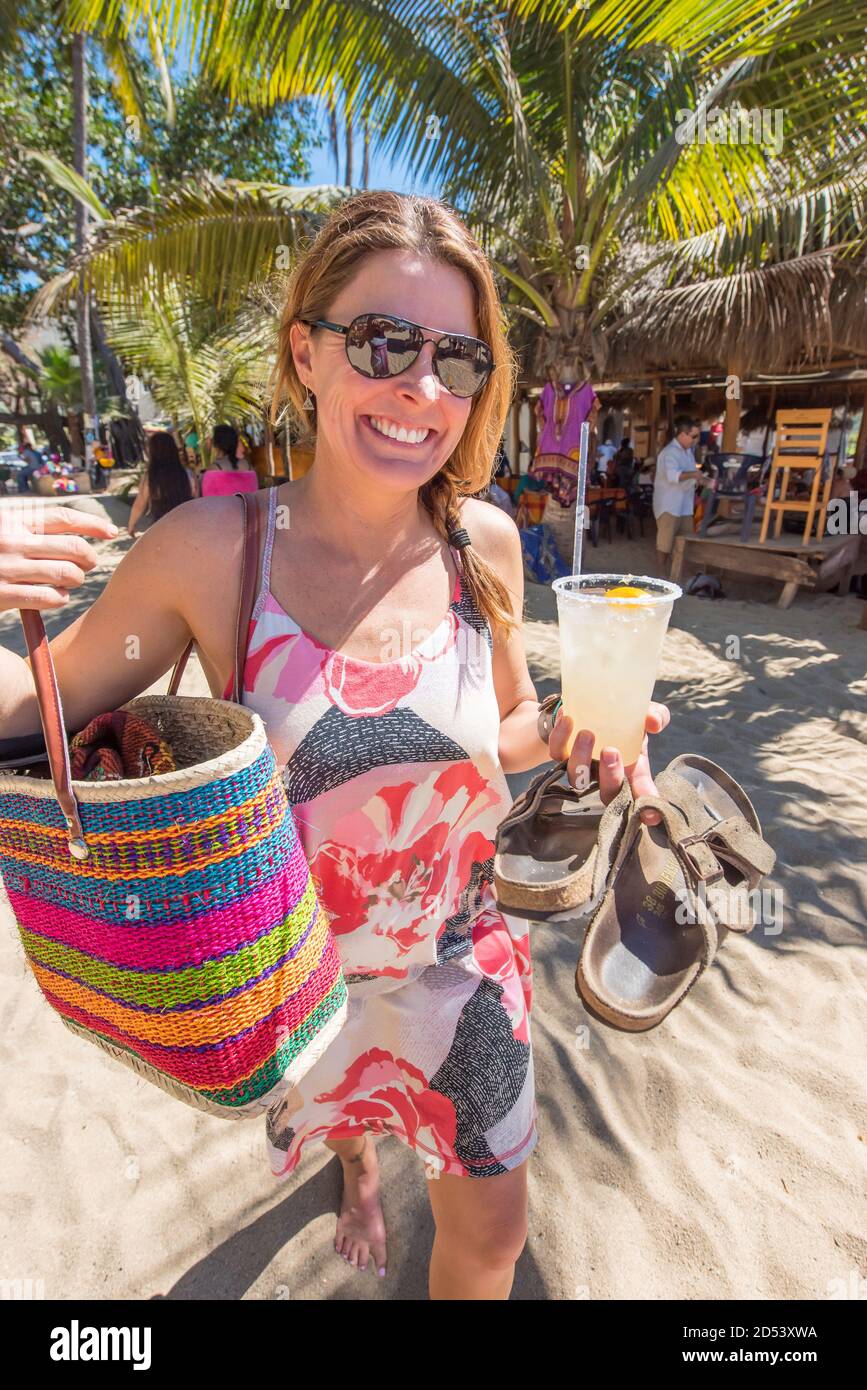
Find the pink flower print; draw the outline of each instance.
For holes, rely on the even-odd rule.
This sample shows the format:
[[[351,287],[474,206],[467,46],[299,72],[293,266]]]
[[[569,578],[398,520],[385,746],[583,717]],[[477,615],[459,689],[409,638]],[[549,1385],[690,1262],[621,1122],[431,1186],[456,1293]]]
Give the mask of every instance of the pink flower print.
[[[523,973],[516,953],[515,944],[500,914],[494,911],[484,910],[473,923],[473,955],[476,963],[485,975],[500,985],[503,990],[502,1003],[510,1019],[516,1040],[529,1044],[528,1008],[529,1004],[524,984],[529,966],[529,955],[525,957]]]
[[[357,1057],[338,1086],[315,1097],[316,1104],[333,1104],[338,1114],[351,1122],[397,1130],[422,1151],[435,1154],[456,1172],[463,1172],[463,1166],[454,1149],[457,1125],[453,1102],[441,1093],[430,1090],[422,1072],[406,1059],[374,1046]]]

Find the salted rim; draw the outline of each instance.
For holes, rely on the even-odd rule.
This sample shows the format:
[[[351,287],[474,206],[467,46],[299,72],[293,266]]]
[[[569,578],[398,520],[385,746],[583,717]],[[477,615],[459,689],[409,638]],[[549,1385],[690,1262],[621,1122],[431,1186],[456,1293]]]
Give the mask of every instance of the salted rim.
[[[682,596],[682,588],[673,582],[653,577],[618,574],[589,574],[567,576],[554,580],[551,586],[558,596],[574,601],[603,603],[609,605],[635,606],[639,603],[651,606],[674,600]],[[578,586],[603,586],[607,588],[623,585],[637,586],[642,584],[654,586],[657,590],[661,589],[665,592],[645,591],[646,596],[641,599],[631,596],[608,597],[604,594],[593,594]]]

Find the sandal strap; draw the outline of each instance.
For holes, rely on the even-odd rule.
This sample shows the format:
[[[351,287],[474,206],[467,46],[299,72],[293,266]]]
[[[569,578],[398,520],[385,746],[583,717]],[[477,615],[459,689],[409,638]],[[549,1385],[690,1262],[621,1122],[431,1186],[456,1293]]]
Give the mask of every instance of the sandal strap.
[[[563,760],[552,768],[547,768],[533,780],[516,799],[507,815],[498,825],[498,832],[534,817],[540,810],[543,800],[549,796],[555,797],[559,802],[566,801],[580,802],[599,785],[596,781],[591,781],[586,788],[579,791],[568,783],[557,787],[566,772],[569,760]]]
[[[671,848],[683,870],[688,889],[708,903],[718,924],[730,930],[749,933],[754,924],[748,896],[774,867],[777,857],[765,840],[738,814],[713,823],[700,832],[693,831],[681,811],[663,798],[644,796],[635,803],[635,811],[654,809],[660,813],[671,843]],[[741,876],[741,883],[731,884],[725,879],[723,863],[731,864]],[[697,923],[702,927],[709,953],[706,964],[710,963],[716,949],[697,913]]]

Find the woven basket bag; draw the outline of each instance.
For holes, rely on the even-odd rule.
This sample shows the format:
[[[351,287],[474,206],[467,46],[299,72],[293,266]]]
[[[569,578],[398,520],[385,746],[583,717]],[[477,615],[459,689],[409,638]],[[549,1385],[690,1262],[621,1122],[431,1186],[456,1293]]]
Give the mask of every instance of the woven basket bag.
[[[172,746],[178,768],[162,774],[104,782],[72,780],[61,702],[41,615],[34,610],[21,610],[45,739],[0,743],[0,869],[29,965],[45,998],[67,1026],[174,1097],[210,1114],[233,1118],[259,1115],[308,1071],[346,1022],[347,990],[336,945],[314,885],[261,717],[242,706],[244,661],[258,570],[258,511],[253,494],[242,494],[246,520],[241,599],[237,616],[233,702],[175,694],[192,642],[178,660],[166,696],[140,696],[121,707],[153,722]]]

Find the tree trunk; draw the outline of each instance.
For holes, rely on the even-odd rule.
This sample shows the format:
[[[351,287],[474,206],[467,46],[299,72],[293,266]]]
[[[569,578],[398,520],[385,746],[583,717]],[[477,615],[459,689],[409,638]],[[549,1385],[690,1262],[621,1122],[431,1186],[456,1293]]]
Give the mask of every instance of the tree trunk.
[[[86,35],[79,33],[72,36],[73,98],[73,167],[84,179],[87,175],[87,68]],[[90,330],[89,295],[83,284],[79,284],[76,299],[78,354],[81,377],[85,432],[92,430],[95,439],[98,425],[97,419]],[[86,204],[76,199],[75,210],[75,247],[77,255],[82,253],[86,243],[88,215]]]
[[[345,183],[347,187],[352,187],[353,163],[353,143],[352,112],[347,103],[345,115],[346,123],[346,172]]]
[[[329,122],[330,144],[335,163],[335,180],[339,185],[340,179],[340,161],[336,101],[332,97],[329,101]]]
[[[71,443],[72,453],[80,458],[84,462],[86,458],[85,446],[80,423],[80,419],[76,411],[69,409],[67,413],[67,427]]]
[[[103,362],[113,395],[117,395],[121,407],[129,418],[112,422],[111,432],[121,445],[124,465],[145,457],[145,438],[137,411],[128,398],[125,378],[122,366],[108,342],[100,316],[95,306],[91,303],[90,316],[92,339]]]
[[[363,189],[367,189],[369,182],[369,127],[366,118],[364,124],[363,153],[362,162],[361,185]]]
[[[19,366],[27,370],[39,373],[41,369],[39,364],[27,356],[18,345],[5,331],[0,336],[0,348]]]
[[[64,431],[60,413],[53,405],[47,404],[45,412],[45,431],[52,451],[58,453],[67,463],[72,455],[69,441]]]

